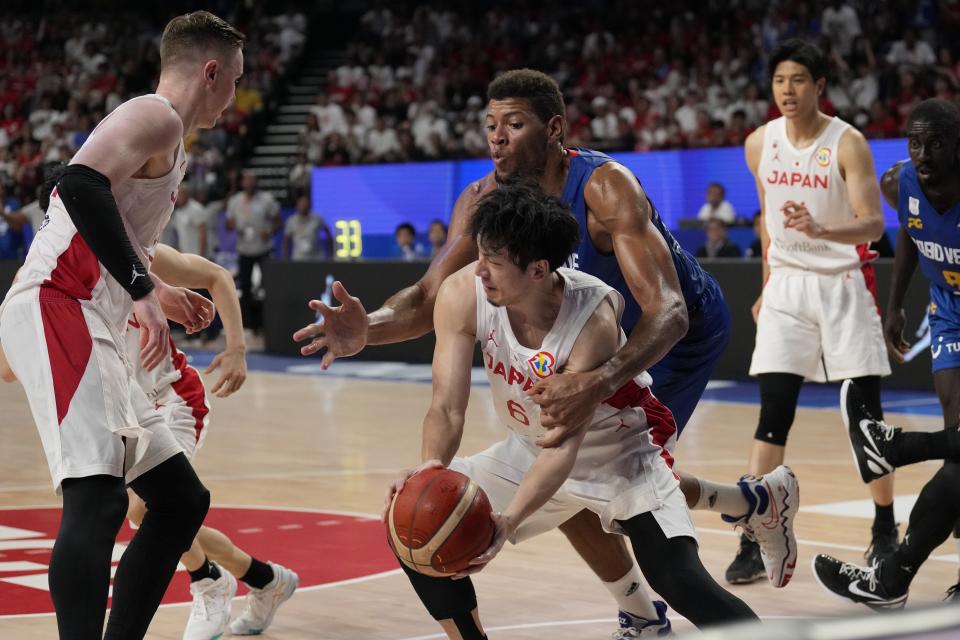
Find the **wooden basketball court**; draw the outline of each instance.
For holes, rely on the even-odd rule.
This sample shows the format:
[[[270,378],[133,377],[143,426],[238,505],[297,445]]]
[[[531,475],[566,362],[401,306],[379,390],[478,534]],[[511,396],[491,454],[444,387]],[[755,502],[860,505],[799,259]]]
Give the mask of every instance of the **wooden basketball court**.
[[[379,515],[386,485],[398,469],[418,463],[420,424],[430,398],[429,384],[253,371],[242,391],[227,400],[212,399],[212,422],[206,443],[195,462],[199,474],[211,491],[214,505],[246,505]],[[607,638],[616,626],[614,601],[556,531],[518,547],[509,547],[475,580],[486,630],[495,638]],[[283,607],[265,637],[296,639],[405,639],[437,637],[438,628],[423,609],[400,572],[305,588]],[[869,518],[803,511],[796,522],[801,554],[792,583],[780,591],[764,583],[730,588],[763,617],[827,617],[867,611],[827,595],[815,582],[809,566],[815,553],[828,552],[847,560],[859,560],[869,538]],[[802,503],[806,508],[870,498],[856,475],[837,409],[799,409],[786,460],[800,479]],[[735,481],[743,471],[758,412],[756,405],[704,401],[685,432],[677,452],[679,467],[712,479]],[[22,389],[15,385],[0,385],[0,507],[58,504]],[[949,541],[929,560],[913,584],[910,605],[938,601],[957,578],[956,548]],[[734,533],[714,513],[696,512],[703,561],[719,582],[737,547]],[[501,436],[486,387],[474,388],[461,452],[475,452]],[[0,617],[0,637],[27,640],[57,637],[53,615]],[[180,639],[190,604],[161,607],[148,638]],[[897,495],[915,495],[937,467],[937,463],[925,463],[897,472]],[[913,429],[940,429],[940,417],[888,413],[888,422]],[[339,554],[328,552],[309,559],[316,563],[334,562]],[[673,613],[676,630],[691,628]],[[904,524],[909,512],[901,508],[896,517]],[[238,598],[233,605],[235,615],[243,604]],[[4,571],[4,553],[0,550],[0,572]]]

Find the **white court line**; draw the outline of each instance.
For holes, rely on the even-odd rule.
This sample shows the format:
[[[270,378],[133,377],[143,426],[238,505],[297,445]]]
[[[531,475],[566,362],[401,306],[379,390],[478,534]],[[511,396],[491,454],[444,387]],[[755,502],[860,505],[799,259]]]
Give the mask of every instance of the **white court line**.
[[[516,630],[596,624],[615,624],[616,620],[612,618],[600,618],[598,619],[580,619],[518,624],[488,627],[483,628],[487,632]],[[807,616],[786,616],[776,615],[766,616],[760,615],[761,620],[786,619],[793,619],[816,620],[822,618]],[[445,633],[436,633],[432,634],[404,638],[400,640],[431,640],[448,637]],[[687,620],[675,612],[671,612],[671,620]]]

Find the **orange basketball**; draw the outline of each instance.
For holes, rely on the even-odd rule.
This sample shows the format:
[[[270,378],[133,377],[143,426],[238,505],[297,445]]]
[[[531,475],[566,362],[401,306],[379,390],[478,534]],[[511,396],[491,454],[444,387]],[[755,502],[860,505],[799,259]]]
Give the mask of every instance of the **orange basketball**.
[[[447,469],[428,469],[414,475],[407,480],[402,490],[395,495],[388,513],[387,524],[388,542],[400,560],[408,567],[423,574],[440,577],[452,575],[467,567],[470,561],[488,549],[493,539],[495,528],[491,518],[492,508],[486,495],[476,483],[461,473]]]

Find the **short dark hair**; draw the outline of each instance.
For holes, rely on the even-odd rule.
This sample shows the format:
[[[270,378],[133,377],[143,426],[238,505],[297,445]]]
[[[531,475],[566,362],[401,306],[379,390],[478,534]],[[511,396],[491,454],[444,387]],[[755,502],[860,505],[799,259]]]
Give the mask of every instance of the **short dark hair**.
[[[562,266],[576,248],[580,239],[579,224],[567,205],[556,198],[546,195],[536,184],[526,180],[512,179],[504,182],[496,189],[482,198],[470,223],[470,233],[486,251],[496,252],[504,249],[517,266],[524,270],[531,262],[538,260],[548,260],[551,272]]]
[[[438,218],[434,218],[430,223],[430,226],[436,225],[440,225],[443,229],[445,233],[447,231],[447,227],[446,223],[442,220]]]
[[[242,48],[247,37],[224,20],[207,11],[197,11],[172,18],[166,26],[161,37],[160,47],[161,69],[176,64],[185,58],[214,49],[219,54]]]
[[[719,189],[724,196],[726,192],[724,185],[718,182],[714,181],[715,182],[710,182],[708,185],[708,189],[711,188],[715,188]]]
[[[488,100],[524,99],[530,102],[532,108],[542,122],[547,123],[553,116],[565,114],[565,107],[562,94],[556,81],[548,75],[542,72],[527,68],[507,71],[498,76],[488,85],[487,94]]]
[[[61,161],[51,161],[44,165],[42,171],[42,181],[37,190],[37,194],[38,204],[45,213],[49,207],[51,193],[62,175],[66,167],[66,163]]]
[[[414,226],[409,222],[403,222],[398,224],[395,230],[395,235],[402,230],[409,231],[412,235],[416,236],[416,231]]]
[[[820,48],[808,41],[798,38],[792,38],[778,44],[771,53],[768,65],[768,77],[771,81],[778,65],[785,61],[791,61],[804,66],[810,73],[814,81],[827,77],[827,62]]]
[[[907,120],[907,129],[915,122],[922,121],[931,124],[936,130],[956,133],[960,132],[960,109],[950,101],[936,98],[932,98],[923,101],[916,106],[910,113]]]

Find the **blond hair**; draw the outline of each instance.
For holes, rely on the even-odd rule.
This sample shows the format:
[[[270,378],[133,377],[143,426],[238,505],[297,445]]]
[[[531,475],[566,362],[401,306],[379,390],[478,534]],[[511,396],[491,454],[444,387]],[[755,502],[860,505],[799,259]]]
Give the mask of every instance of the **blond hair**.
[[[224,20],[207,11],[198,11],[175,17],[168,23],[163,32],[160,45],[161,70],[177,64],[184,60],[212,50],[219,55],[241,48],[247,37]]]

